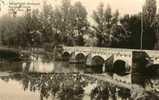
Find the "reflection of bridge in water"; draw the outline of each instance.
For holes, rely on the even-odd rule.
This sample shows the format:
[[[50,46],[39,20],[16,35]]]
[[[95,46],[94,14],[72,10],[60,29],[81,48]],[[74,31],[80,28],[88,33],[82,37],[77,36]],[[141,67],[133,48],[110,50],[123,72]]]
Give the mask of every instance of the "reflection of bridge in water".
[[[63,49],[63,54],[64,58],[68,58],[70,62],[77,62],[81,60],[81,59],[85,59],[86,66],[87,65],[92,66],[97,64],[102,66],[103,71],[107,72],[110,71],[114,71],[119,74],[128,73],[132,73],[133,66],[134,67],[136,67],[137,64],[134,61],[138,60],[138,55],[142,56],[139,58],[144,58],[146,65],[145,63],[145,67],[154,67],[154,65],[157,66],[159,65],[159,51],[151,50],[146,50],[128,49],[124,49],[112,48],[108,48],[90,47],[70,47],[64,46]],[[130,79],[131,75],[126,78],[126,79]],[[131,80],[128,81],[131,82]],[[139,63],[141,62],[136,62]]]

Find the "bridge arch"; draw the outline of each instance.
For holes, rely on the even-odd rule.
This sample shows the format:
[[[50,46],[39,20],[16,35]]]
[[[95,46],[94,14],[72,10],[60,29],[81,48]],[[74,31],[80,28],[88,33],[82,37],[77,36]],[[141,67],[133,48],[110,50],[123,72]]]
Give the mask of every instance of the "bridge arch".
[[[64,61],[68,61],[70,58],[72,54],[68,53],[70,52],[65,51],[62,55],[62,57]]]
[[[151,64],[146,67],[148,76],[151,76],[151,78],[158,78],[159,80],[158,75],[159,77],[159,64]]]
[[[92,59],[92,64],[95,66],[103,66],[104,62],[104,58],[100,56],[95,55],[97,56],[93,56]]]
[[[85,54],[81,53],[79,53],[75,55],[75,59],[78,60],[82,61],[86,61],[86,57]]]
[[[130,68],[129,64],[125,61],[121,59],[116,60],[113,64],[113,72],[119,75],[124,76],[122,75],[127,75],[130,70]]]

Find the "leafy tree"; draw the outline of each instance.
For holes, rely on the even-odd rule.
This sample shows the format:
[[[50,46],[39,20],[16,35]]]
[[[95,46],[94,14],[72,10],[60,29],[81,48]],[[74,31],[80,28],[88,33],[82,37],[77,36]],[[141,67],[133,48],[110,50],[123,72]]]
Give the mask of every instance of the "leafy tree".
[[[104,28],[104,21],[105,23],[104,16],[104,5],[102,4],[101,3],[97,9],[98,10],[93,12],[93,16],[92,16],[95,21],[97,25],[98,26],[94,26],[95,32],[96,30],[96,35],[98,39],[98,42],[97,46],[103,46],[104,38],[103,40]]]
[[[38,9],[36,9],[32,11],[31,16],[31,24],[30,25],[32,26],[32,30],[38,31],[39,29],[39,32],[42,27],[41,26],[40,17],[39,19],[40,13]]]
[[[54,24],[53,27],[55,31],[57,39],[58,37],[60,41],[66,45],[72,46],[73,45],[84,45],[83,35],[82,37],[82,35],[86,33],[89,25],[87,19],[87,12],[85,8],[81,3],[82,2],[77,2],[73,5],[71,5],[70,0],[63,0],[61,7],[58,9],[57,7],[54,11],[53,17],[52,20]]]
[[[85,8],[81,3],[82,2],[76,2],[73,7],[73,10],[72,15],[74,15],[74,20],[72,20],[72,24],[74,28],[74,32],[73,33],[76,38],[76,44],[78,45],[82,45],[80,46],[84,45],[84,42],[83,35],[86,34],[87,30],[88,31],[89,24],[87,20],[87,12]]]
[[[9,16],[5,15],[1,18],[0,23],[1,23],[0,26],[1,37],[3,45],[12,46],[16,46],[16,36],[18,35],[16,35],[18,31],[18,26],[17,28],[18,25],[17,20],[18,22],[17,18],[13,18]]]
[[[61,21],[62,17],[62,16],[59,8],[55,8],[52,15],[51,20],[51,21],[53,24],[52,25],[54,36],[54,40],[55,44],[63,43],[62,42],[62,31],[61,33],[62,25],[62,19]]]
[[[119,19],[119,14],[118,9],[113,16],[112,23],[113,23],[111,29],[111,38],[112,42],[111,46],[113,47],[124,48],[131,48],[129,47],[130,41],[130,39],[131,33],[129,29],[130,25],[129,27],[129,22],[130,20],[129,15],[126,15],[120,19],[120,22]]]
[[[105,11],[104,15],[105,23],[104,23],[106,26],[106,30],[109,34],[110,32],[110,30],[112,23],[113,25],[112,20],[112,12],[110,6],[108,5],[106,10]]]
[[[121,43],[125,43],[125,46],[123,47],[129,48],[133,48],[138,49],[140,48],[140,44],[141,30],[141,19],[140,15],[135,15],[129,16],[131,15],[125,15],[124,17],[120,19],[120,22],[122,27],[123,35],[121,35],[125,37],[121,38],[121,39],[125,41],[121,41]]]
[[[154,32],[156,32],[156,36],[157,42],[155,46],[155,49],[159,49],[159,13],[156,15],[155,22],[154,26],[156,31]]]
[[[112,42],[111,46],[117,48],[130,48],[128,47],[129,45],[130,40],[129,42],[130,35],[126,29],[125,31],[125,28],[121,25],[113,25],[112,29],[111,33],[112,31]]]
[[[40,15],[40,19],[42,27],[41,31],[42,33],[42,38],[43,36],[42,41],[45,43],[49,43],[53,42],[52,26],[53,24],[51,20],[52,12],[53,14],[53,9],[51,5],[46,3],[47,2],[44,2],[43,9],[43,10]]]
[[[73,12],[72,13],[74,16],[75,17],[73,23],[75,30],[77,30],[77,34],[80,34],[78,35],[83,34],[84,34],[84,33],[88,27],[87,14],[87,12],[85,8],[81,3],[82,2],[76,2],[73,7]]]
[[[119,13],[117,10],[116,13],[114,15],[112,14],[110,6],[108,5],[106,9],[104,9],[104,5],[102,4],[100,4],[96,11],[93,12],[93,18],[96,23],[96,26],[93,26],[94,30],[95,28],[96,35],[98,39],[98,43],[97,46],[100,46],[105,47],[110,46],[112,41],[111,40],[111,29],[114,24],[117,24],[118,20],[118,17]]]
[[[112,24],[117,24],[119,21],[119,11],[117,9],[116,12],[113,14],[112,19]]]
[[[157,8],[156,4],[156,0],[146,0],[146,2],[143,8],[143,17],[144,25],[143,40],[143,49],[154,49],[154,45],[156,41],[155,31],[154,24],[156,13]]]
[[[73,33],[72,23],[71,23],[74,17],[72,14],[73,8],[71,4],[70,0],[63,0],[62,2],[62,6],[60,7],[60,11],[62,16],[61,17],[62,22],[61,23],[61,30],[60,28],[61,32],[62,39],[64,44],[69,45],[74,45],[74,41],[72,37],[73,36],[72,32]]]
[[[151,21],[148,21],[149,17],[146,21],[144,14],[143,13],[139,13],[139,14],[131,15],[133,16],[125,15],[122,19],[121,17],[121,21],[120,21],[122,25],[125,29],[127,31],[129,38],[127,38],[128,42],[127,40],[128,45],[125,47],[130,48],[140,49],[141,45],[141,24],[142,20],[144,21],[143,26],[144,27],[143,30],[143,49],[152,49],[154,48],[155,40],[156,40],[155,35],[155,27],[154,22],[153,20],[152,24],[147,24]],[[142,18],[141,20],[142,17],[143,16],[143,20]],[[144,15],[140,15],[142,14],[143,14]],[[147,9],[146,7],[145,9]],[[123,41],[122,43],[124,43]]]
[[[151,26],[152,26],[155,18],[157,9],[156,0],[146,0],[145,4],[143,8],[143,13],[144,17],[143,18],[145,23],[150,25]]]

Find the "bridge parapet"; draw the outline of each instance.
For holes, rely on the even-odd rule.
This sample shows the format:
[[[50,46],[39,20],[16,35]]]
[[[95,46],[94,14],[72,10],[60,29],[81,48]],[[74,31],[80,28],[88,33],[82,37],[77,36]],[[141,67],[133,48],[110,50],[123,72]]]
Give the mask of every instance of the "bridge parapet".
[[[120,59],[124,58],[125,60],[125,58],[133,60],[132,59],[132,52],[135,51],[140,51],[144,52],[143,51],[147,53],[154,62],[156,65],[156,63],[159,64],[159,51],[155,50],[147,50],[131,49],[127,49],[113,48],[109,48],[93,47],[79,47],[81,46],[72,47],[64,46],[63,49],[71,54],[72,52],[76,52],[76,54],[80,53],[84,53],[82,54],[86,55],[90,53],[93,53],[93,55],[98,55],[102,57],[104,57],[104,59],[108,57],[107,56],[114,54],[117,58],[117,59],[122,58]]]
[[[100,53],[98,52],[109,53],[113,53],[126,52],[133,52],[131,51],[122,49],[118,49],[106,48],[90,47],[64,47],[64,51],[73,51],[71,52],[76,51],[82,51],[80,52],[85,51],[87,51],[95,53],[97,52]]]

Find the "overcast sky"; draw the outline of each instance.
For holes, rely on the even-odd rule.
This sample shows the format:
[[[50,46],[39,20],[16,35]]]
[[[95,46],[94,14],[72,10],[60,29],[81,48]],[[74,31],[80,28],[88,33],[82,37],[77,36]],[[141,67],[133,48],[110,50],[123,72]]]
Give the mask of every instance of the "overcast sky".
[[[117,8],[122,15],[125,14],[134,14],[140,12],[143,5],[145,1],[146,0],[72,0],[72,4],[73,3],[77,1],[81,1],[84,6],[86,7],[87,11],[91,14],[93,10],[95,10],[98,6],[100,3],[104,3],[105,7],[106,6],[109,4],[111,7],[113,11],[117,10]],[[48,0],[51,4],[55,5],[60,4],[61,0]],[[157,5],[159,9],[159,0],[155,0],[157,1]]]
[[[72,2],[72,4],[77,1],[81,1],[82,3],[86,8],[89,14],[91,14],[93,10],[97,8],[97,7],[100,3],[104,3],[105,6],[109,4],[111,7],[113,12],[114,11],[118,9],[121,15],[126,14],[133,14],[137,13],[141,11],[141,8],[145,1],[146,0],[71,0]],[[41,6],[43,1],[47,1],[47,2],[52,4],[53,6],[58,5],[60,5],[61,0],[3,0],[5,3],[5,5],[1,5],[2,7],[2,12],[1,10],[0,15],[3,15],[6,11],[7,13],[8,6],[7,6],[9,1],[12,2],[10,1],[23,2],[32,2],[41,3],[41,5],[36,8],[41,8]],[[159,9],[159,0],[157,0],[157,5]]]

